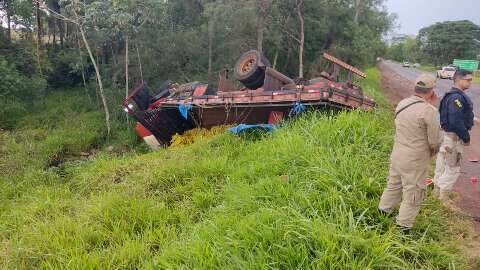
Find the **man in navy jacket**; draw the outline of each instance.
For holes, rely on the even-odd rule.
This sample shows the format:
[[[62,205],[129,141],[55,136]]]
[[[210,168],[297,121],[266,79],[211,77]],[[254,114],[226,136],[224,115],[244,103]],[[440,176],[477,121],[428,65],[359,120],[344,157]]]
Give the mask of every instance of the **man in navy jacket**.
[[[460,174],[460,163],[464,146],[470,145],[470,131],[474,124],[473,104],[469,97],[463,92],[470,88],[473,79],[472,72],[460,69],[454,74],[454,87],[441,99],[439,110],[441,127],[445,132],[444,139],[437,157],[434,181],[435,185],[435,190],[442,202],[446,203],[450,202],[449,196],[454,185]]]

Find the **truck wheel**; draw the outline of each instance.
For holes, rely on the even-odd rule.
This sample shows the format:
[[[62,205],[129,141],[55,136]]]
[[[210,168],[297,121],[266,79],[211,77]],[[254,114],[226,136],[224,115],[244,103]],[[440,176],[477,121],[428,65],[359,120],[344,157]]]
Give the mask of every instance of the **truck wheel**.
[[[239,59],[236,64],[234,70],[234,77],[238,80],[246,87],[253,90],[259,88],[263,86],[265,75],[265,67],[270,65],[269,61],[259,52],[255,50],[253,50],[243,54]]]

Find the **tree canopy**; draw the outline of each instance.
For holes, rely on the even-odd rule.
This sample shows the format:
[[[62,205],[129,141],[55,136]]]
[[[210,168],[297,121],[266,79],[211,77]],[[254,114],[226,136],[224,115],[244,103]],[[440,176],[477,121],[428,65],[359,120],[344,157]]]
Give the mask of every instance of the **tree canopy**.
[[[292,77],[301,76],[309,77],[318,73],[323,64],[321,56],[326,50],[351,64],[362,66],[371,63],[387,49],[382,39],[391,27],[395,18],[387,12],[383,4],[384,0],[287,0],[281,1],[259,0],[91,0],[2,0],[0,7],[8,28],[0,28],[0,49],[5,52],[5,60],[19,72],[28,77],[37,76],[48,81],[48,88],[71,86],[85,82],[87,94],[91,96],[105,95],[104,112],[108,114],[107,106],[119,105],[127,89],[142,81],[147,81],[155,90],[166,78],[181,82],[200,80],[215,83],[216,73],[222,69],[232,67],[239,56],[245,51],[257,48],[261,50],[278,70]],[[23,53],[19,62],[15,56],[19,50]]]
[[[467,59],[476,59],[476,57],[480,51],[480,26],[477,25],[467,20],[460,21],[449,21],[435,24],[421,29],[417,38],[420,49],[429,60],[436,65],[448,63],[452,63],[454,58]]]

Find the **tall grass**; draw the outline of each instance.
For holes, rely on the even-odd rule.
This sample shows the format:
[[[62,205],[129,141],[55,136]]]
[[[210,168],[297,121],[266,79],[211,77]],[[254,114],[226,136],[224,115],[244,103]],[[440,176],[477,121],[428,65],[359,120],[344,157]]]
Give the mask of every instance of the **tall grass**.
[[[417,68],[419,69],[426,72],[436,72],[438,69],[439,68],[430,64],[424,64],[426,65],[421,65]]]
[[[239,137],[226,133],[197,141],[191,145],[176,147],[146,154],[113,155],[101,152],[94,160],[81,162],[69,161],[56,168],[36,168],[30,178],[21,178],[31,187],[28,192],[15,191],[16,182],[4,178],[0,190],[9,190],[13,197],[0,192],[0,267],[10,269],[46,268],[51,269],[352,269],[459,269],[467,267],[452,242],[447,223],[448,215],[435,205],[435,200],[429,198],[418,219],[417,227],[411,235],[404,235],[396,231],[393,218],[382,215],[376,209],[386,178],[393,131],[391,114],[378,91],[376,70],[370,70],[371,79],[365,82],[366,91],[380,100],[381,107],[371,112],[342,112],[338,114],[311,112],[285,124],[282,128],[260,138]],[[7,144],[8,151],[17,144]]]

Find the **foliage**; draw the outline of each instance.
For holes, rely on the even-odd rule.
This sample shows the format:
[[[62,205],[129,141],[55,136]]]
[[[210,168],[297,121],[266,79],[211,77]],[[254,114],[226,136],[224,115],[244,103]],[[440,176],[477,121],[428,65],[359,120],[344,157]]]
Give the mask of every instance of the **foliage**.
[[[453,63],[453,59],[457,58],[462,59],[475,59],[480,49],[480,26],[477,25],[467,20],[461,21],[449,21],[435,24],[421,29],[417,38],[420,48],[432,64],[439,65]]]
[[[28,107],[44,93],[46,86],[45,80],[38,76],[29,77],[18,72],[14,65],[10,64],[4,57],[0,56],[0,74],[2,74],[2,82],[0,85],[0,128],[11,128],[20,115],[26,111]]]
[[[394,20],[393,16],[387,13],[383,5],[383,1],[363,1],[358,23],[354,21],[355,6],[354,1],[322,1],[306,0],[305,5],[305,68],[312,74],[318,73],[319,63],[323,52],[327,51],[351,64],[360,66],[374,63],[376,57],[382,54],[385,47],[382,36],[390,29]],[[292,1],[275,1],[269,23],[270,27],[266,34],[267,44],[271,44],[266,49],[266,54],[271,58],[279,51],[278,69],[289,74],[296,74],[297,63],[296,50],[297,43],[290,37],[298,26],[296,21],[292,19]]]
[[[299,20],[295,10],[298,0],[272,1],[270,8],[258,13],[256,0],[166,1],[142,0],[94,0],[90,1],[68,0],[29,1],[19,0],[9,0],[7,5],[0,5],[0,10],[7,12],[13,24],[24,26],[13,31],[10,41],[2,30],[1,49],[5,46],[22,49],[10,55],[9,63],[14,63],[19,71],[28,76],[37,75],[46,78],[52,90],[83,84],[83,76],[88,84],[99,83],[98,95],[104,97],[104,91],[109,93],[107,100],[102,99],[107,125],[110,113],[107,104],[117,106],[128,90],[144,80],[154,89],[167,79],[183,82],[198,80],[205,81],[214,87],[217,81],[217,72],[226,68],[231,70],[239,56],[245,51],[256,48],[257,20],[261,15],[265,24],[263,51],[279,71],[293,77],[299,74],[300,51],[298,42]],[[383,53],[385,46],[381,38],[390,28],[394,19],[385,9],[383,0],[362,0],[360,5],[357,0],[333,1],[302,0],[305,34],[303,65],[307,78],[318,74],[326,65],[321,56],[323,52],[327,51],[354,65],[372,64],[377,56]],[[98,78],[92,78],[94,65],[98,66]],[[86,44],[90,46],[92,57],[87,52]],[[82,39],[81,31],[85,34],[86,43]]]
[[[53,87],[58,88],[73,87],[83,82],[82,71],[87,81],[93,71],[91,67],[84,59],[79,57],[78,49],[74,48],[70,49],[65,48],[65,49],[59,51],[57,50],[52,50],[48,53],[50,54],[49,59],[51,59],[52,69],[48,74],[47,80],[49,85]]]
[[[422,53],[416,38],[408,37],[404,39],[396,42],[389,47],[387,51],[387,57],[396,61],[409,61],[413,63],[417,62],[418,63],[422,62],[423,63],[427,62],[424,55]]]
[[[6,61],[4,57],[0,57],[0,71],[2,75],[2,84],[0,84],[0,94],[2,97],[11,96],[21,97],[26,94],[30,91],[28,80],[25,80],[26,76],[19,74],[15,67]]]
[[[396,38],[387,50],[386,57],[396,61],[406,61],[421,63],[425,65],[427,70],[434,70],[444,65],[453,63],[454,58],[463,59],[476,59],[477,55],[480,50],[480,26],[474,24],[468,21],[454,21],[452,22],[444,22],[435,24],[424,28],[420,30],[419,34],[416,38],[406,37]]]

